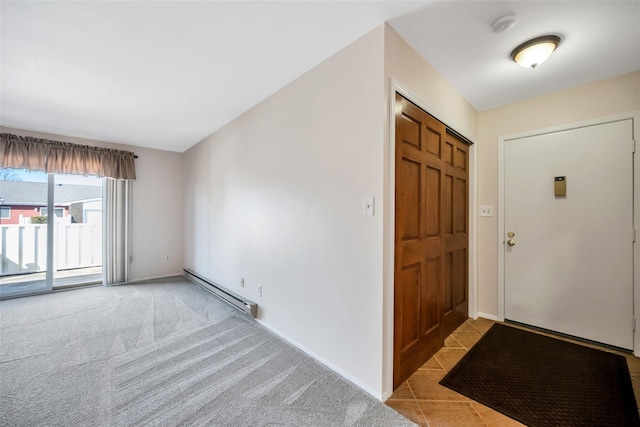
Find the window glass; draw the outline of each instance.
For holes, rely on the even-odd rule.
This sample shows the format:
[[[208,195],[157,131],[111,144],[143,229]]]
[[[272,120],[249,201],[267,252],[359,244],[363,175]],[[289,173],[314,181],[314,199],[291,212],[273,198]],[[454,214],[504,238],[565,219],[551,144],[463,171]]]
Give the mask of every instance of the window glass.
[[[54,208],[55,215],[58,217],[63,217],[65,209],[63,208]],[[47,216],[47,208],[45,207],[41,207],[40,210],[40,215],[45,216]]]

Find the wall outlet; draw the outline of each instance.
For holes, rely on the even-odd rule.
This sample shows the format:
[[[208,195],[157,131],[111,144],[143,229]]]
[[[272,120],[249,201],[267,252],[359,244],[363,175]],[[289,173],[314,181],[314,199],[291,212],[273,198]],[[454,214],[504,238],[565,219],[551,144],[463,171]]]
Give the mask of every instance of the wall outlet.
[[[244,288],[245,284],[244,282],[244,278],[241,278],[240,281],[240,286]]]
[[[493,206],[491,205],[482,205],[484,206],[480,206],[480,216],[483,217],[492,217],[493,215]]]
[[[171,261],[171,256],[169,255],[165,255],[165,262],[167,262]]]
[[[258,284],[257,287],[257,292],[258,296],[262,296],[262,293],[263,289],[261,284]]]

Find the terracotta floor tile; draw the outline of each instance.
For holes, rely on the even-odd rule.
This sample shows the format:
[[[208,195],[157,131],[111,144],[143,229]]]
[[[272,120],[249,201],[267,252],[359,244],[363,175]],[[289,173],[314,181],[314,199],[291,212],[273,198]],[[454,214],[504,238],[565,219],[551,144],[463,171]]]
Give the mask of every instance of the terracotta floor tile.
[[[401,414],[407,418],[420,426],[430,426],[427,422],[417,401],[413,400],[388,400],[386,403],[387,405]]]
[[[495,322],[480,318],[476,320],[466,320],[445,342],[445,346],[441,349],[404,383],[396,390],[386,404],[421,426],[438,427],[454,426],[522,427],[522,424],[494,410],[440,385],[439,381],[452,369],[467,352]],[[636,400],[640,408],[640,359],[630,354],[615,352],[626,357]],[[517,325],[509,325],[526,330],[531,330]],[[554,336],[567,341],[574,341],[567,338]],[[552,334],[542,334],[554,337]]]
[[[394,391],[392,395],[389,399],[390,400],[396,400],[415,399],[415,397],[408,384],[406,380],[395,390]]]
[[[494,427],[520,427],[524,426],[524,425],[515,420],[514,420],[503,414],[477,402],[472,401],[471,403],[472,407],[476,410],[487,426]]]
[[[468,350],[476,344],[483,335],[479,332],[453,332],[452,336],[454,336],[459,343],[461,343],[464,348]]]
[[[466,323],[478,331],[482,333],[486,333],[496,322],[495,321],[479,317],[480,318],[474,319],[476,320],[470,319],[467,320]]]
[[[466,350],[463,349],[447,348],[446,347],[441,349],[436,353],[435,357],[445,369],[445,370],[450,371],[459,361],[466,353]]]
[[[469,427],[482,426],[487,426],[482,419],[469,402],[440,402],[418,401],[424,415],[428,422],[430,427],[457,427],[462,426]]]
[[[455,336],[455,331],[454,334],[450,335],[444,339],[444,347],[453,348],[465,348],[465,347]]]
[[[445,371],[420,370],[415,373],[407,380],[417,400],[453,401],[470,401],[467,397],[457,393],[450,389],[439,384],[439,381],[444,377]]]
[[[456,332],[478,332],[478,329],[477,329],[470,324],[470,320],[467,320],[458,327],[455,331]]]
[[[434,370],[443,371],[443,377],[444,375],[444,367],[438,361],[435,357],[436,356],[432,356],[426,363],[419,368],[420,369]]]

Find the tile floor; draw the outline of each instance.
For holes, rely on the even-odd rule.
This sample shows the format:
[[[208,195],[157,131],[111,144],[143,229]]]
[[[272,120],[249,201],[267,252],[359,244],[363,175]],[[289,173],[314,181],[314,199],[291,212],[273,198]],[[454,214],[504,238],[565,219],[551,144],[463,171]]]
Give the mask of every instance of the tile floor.
[[[449,389],[438,383],[445,375],[467,352],[495,322],[480,318],[476,320],[469,319],[464,323],[445,340],[445,346],[440,350],[406,381],[401,385],[385,403],[419,425],[433,427],[463,426],[467,427],[484,426],[500,427],[523,426],[523,424]],[[640,407],[640,359],[629,354],[619,353],[626,357],[637,402]]]

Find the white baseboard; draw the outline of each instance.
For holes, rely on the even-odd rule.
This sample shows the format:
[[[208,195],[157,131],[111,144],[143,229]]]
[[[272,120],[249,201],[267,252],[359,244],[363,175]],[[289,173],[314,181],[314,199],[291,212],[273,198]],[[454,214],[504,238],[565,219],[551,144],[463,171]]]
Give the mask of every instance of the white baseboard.
[[[486,313],[479,312],[478,311],[476,319],[478,317],[482,317],[482,318],[494,321],[498,321],[498,317],[495,315],[488,314]]]
[[[329,369],[341,376],[376,399],[382,402],[391,396],[389,392],[382,394],[369,388],[345,372],[323,358],[312,351],[268,324],[258,319],[255,319],[258,323],[282,339],[286,341]],[[183,273],[178,273],[166,275],[141,278],[137,278],[129,281],[124,284],[133,284],[144,281],[179,276],[184,277]],[[384,395],[389,394],[389,396]]]
[[[182,272],[178,272],[176,273],[171,273],[163,275],[146,277],[131,279],[128,281],[124,283],[118,284],[114,284],[116,285],[127,284],[134,284],[145,281],[161,279],[181,276],[179,277],[184,277],[183,273]]]
[[[364,385],[334,365],[307,348],[279,331],[268,324],[258,319],[255,319],[258,323],[276,335],[289,343],[328,368],[352,383],[376,399],[382,402],[387,399],[379,393]]]
[[[393,393],[387,390],[383,392],[381,398],[381,402],[384,402],[391,397],[392,394]]]

